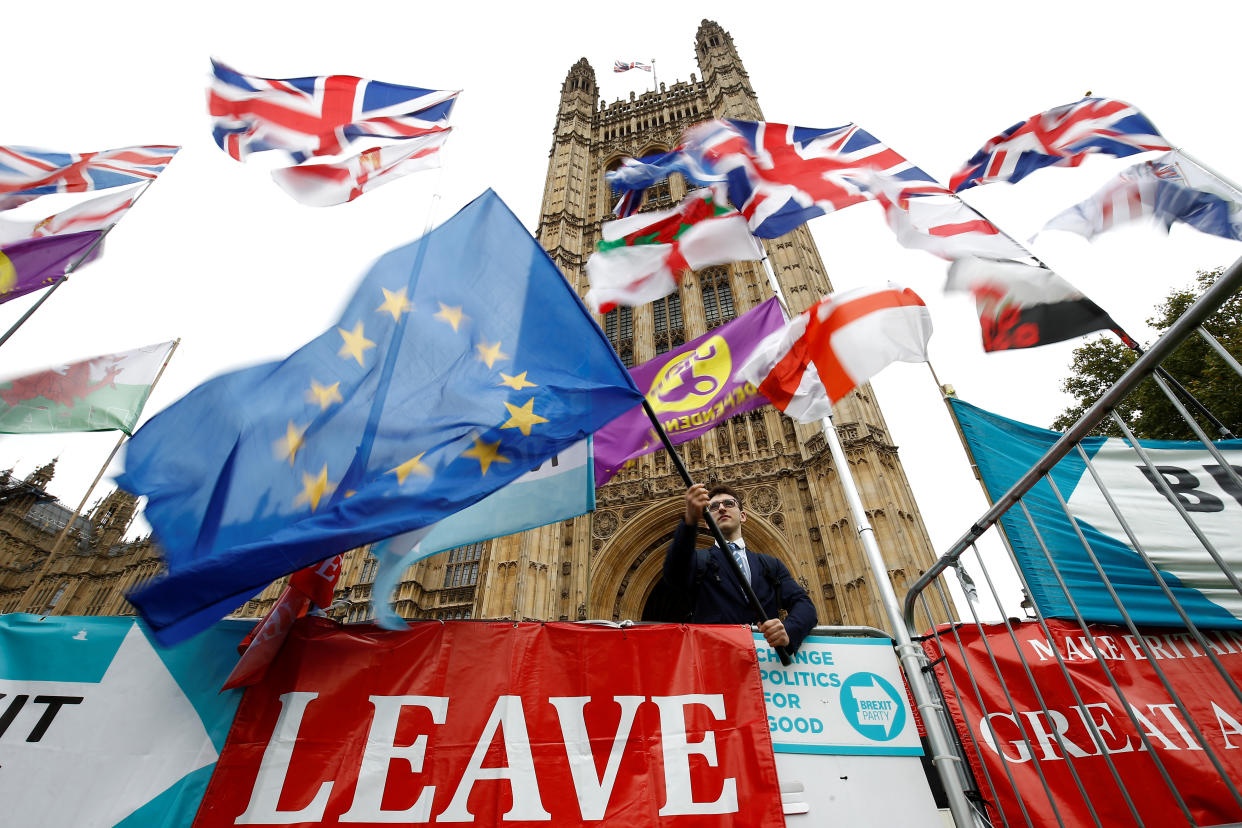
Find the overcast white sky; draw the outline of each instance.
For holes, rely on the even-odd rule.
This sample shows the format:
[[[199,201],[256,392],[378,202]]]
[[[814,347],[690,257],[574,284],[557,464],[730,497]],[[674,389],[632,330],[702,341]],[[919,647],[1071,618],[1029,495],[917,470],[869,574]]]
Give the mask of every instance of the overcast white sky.
[[[361,275],[378,255],[421,234],[437,187],[436,224],[490,185],[532,230],[536,227],[560,86],[572,63],[586,56],[607,102],[651,87],[651,74],[611,72],[614,59],[655,61],[658,80],[669,83],[698,73],[692,45],[700,20],[709,16],[732,34],[767,119],[818,128],[854,121],[943,181],[990,136],[1024,117],[1091,93],[1139,105],[1169,140],[1234,181],[1242,180],[1242,114],[1237,103],[1236,33],[1242,9],[1225,2],[1106,2],[1073,8],[989,2],[757,5],[750,3],[324,3],[184,3],[170,11],[126,0],[100,5],[68,0],[51,17],[27,3],[5,9],[6,44],[0,55],[5,121],[0,143],[78,152],[154,142],[184,145],[180,155],[108,239],[105,256],[65,284],[0,351],[0,376],[12,377],[61,363],[180,337],[183,342],[145,410],[150,417],[209,376],[286,355],[333,323]],[[323,209],[300,207],[274,185],[260,165],[235,163],[212,143],[204,93],[212,54],[247,73],[271,77],[341,73],[430,88],[462,88],[442,172],[415,173],[346,205]],[[943,296],[944,262],[895,245],[876,204],[862,204],[810,223],[837,289],[893,279],[917,289],[930,305],[936,329],[930,348],[936,371],[964,400],[1045,427],[1067,402],[1058,388],[1076,342],[985,356],[970,299]],[[1233,262],[1242,246],[1177,227],[1169,237],[1144,227],[1112,233],[1093,244],[1059,232],[1041,236],[1033,250],[1143,341],[1150,307],[1200,269]],[[897,365],[874,382],[938,552],[947,548],[986,507],[926,366]],[[1078,169],[1047,169],[1016,185],[997,184],[968,191],[967,200],[1016,238],[1023,238],[1136,159],[1092,159]],[[61,458],[51,491],[73,508],[115,443],[116,433],[0,437],[0,466],[24,475],[53,456]],[[0,331],[9,327],[37,298],[34,294],[0,306]],[[57,207],[46,198],[23,209],[43,216]]]

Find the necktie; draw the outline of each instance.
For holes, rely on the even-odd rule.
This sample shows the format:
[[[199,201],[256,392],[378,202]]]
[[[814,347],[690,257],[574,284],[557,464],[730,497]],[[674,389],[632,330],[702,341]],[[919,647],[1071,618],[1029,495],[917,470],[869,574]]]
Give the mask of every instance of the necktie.
[[[738,563],[747,581],[749,581],[749,568],[744,551],[734,542],[729,542],[728,546],[734,558]]]

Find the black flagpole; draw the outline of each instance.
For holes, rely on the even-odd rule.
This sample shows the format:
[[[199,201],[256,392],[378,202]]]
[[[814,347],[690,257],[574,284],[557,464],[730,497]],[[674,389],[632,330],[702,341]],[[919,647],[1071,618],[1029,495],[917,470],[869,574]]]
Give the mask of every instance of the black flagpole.
[[[677,470],[687,487],[693,486],[693,481],[687,469],[647,399],[644,398],[642,404],[645,411]],[[737,560],[727,553],[724,557],[742,586],[743,592],[751,609],[760,623],[767,620],[766,614],[758,597]],[[709,511],[704,510],[704,516],[708,528],[721,550],[728,550],[728,544]],[[787,666],[792,663],[792,659],[784,646],[774,647],[783,665]]]
[[[4,344],[51,295],[91,256],[120,220],[102,229],[99,236],[80,257],[67,266],[63,274],[51,283],[50,289],[46,290],[42,295],[18,320],[9,330],[0,337],[0,347]],[[153,179],[139,190],[130,202],[129,209],[144,195],[154,181]]]
[[[1221,421],[1187,389],[1161,366],[1158,365],[1153,371],[1163,379],[1218,431],[1222,439],[1232,439],[1234,436],[1230,429]],[[1119,339],[1140,358],[1144,353],[1143,348],[1123,329],[1118,326],[1110,329]]]

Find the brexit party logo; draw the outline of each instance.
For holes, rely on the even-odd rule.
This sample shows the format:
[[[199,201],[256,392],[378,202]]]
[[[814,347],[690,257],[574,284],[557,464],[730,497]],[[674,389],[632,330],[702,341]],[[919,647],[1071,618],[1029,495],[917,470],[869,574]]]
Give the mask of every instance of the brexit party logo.
[[[897,690],[884,678],[874,673],[860,672],[852,675],[843,682],[840,693],[841,709],[850,725],[861,735],[873,741],[889,741],[901,733],[905,723],[905,705]]]

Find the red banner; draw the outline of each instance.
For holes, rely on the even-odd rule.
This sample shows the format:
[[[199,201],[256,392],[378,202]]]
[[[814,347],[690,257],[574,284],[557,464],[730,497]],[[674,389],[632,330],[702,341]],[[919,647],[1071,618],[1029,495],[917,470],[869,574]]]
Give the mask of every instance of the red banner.
[[[619,629],[586,625],[488,622],[420,623],[398,633],[360,625],[343,628],[325,618],[300,618],[264,680],[247,690],[194,825],[200,827],[246,825],[377,825],[462,822],[487,825],[540,826],[618,825],[633,826],[784,826],[780,797],[754,645],[747,627],[658,625]]]
[[[1242,811],[1155,671],[1157,664],[1236,788],[1242,788],[1242,704],[1201,647],[1187,631],[1144,630],[1150,660],[1136,637],[1123,627],[1090,624],[1091,640],[1072,622],[1048,620],[1051,642],[1036,623],[1014,624],[1018,648],[1003,625],[983,625],[1004,682],[998,680],[977,627],[959,626],[960,649],[948,627],[923,644],[931,659],[945,655],[957,693],[942,665],[935,671],[985,798],[996,796],[1009,824],[1058,825],[1057,813],[1067,826],[1093,824],[1087,801],[1105,826],[1136,823],[1106,762],[1111,759],[1144,825],[1188,824],[1154,760],[1160,760],[1197,825],[1242,821]],[[1210,649],[1236,683],[1242,684],[1242,635],[1231,631],[1204,631]],[[1133,722],[1093,652],[1092,638],[1134,716]],[[1056,659],[1058,652],[1082,700],[1076,699]],[[1042,706],[1018,656],[1019,650],[1037,684]]]

